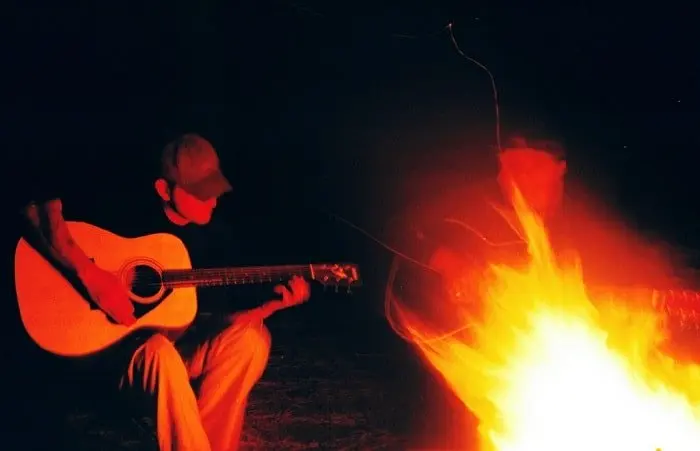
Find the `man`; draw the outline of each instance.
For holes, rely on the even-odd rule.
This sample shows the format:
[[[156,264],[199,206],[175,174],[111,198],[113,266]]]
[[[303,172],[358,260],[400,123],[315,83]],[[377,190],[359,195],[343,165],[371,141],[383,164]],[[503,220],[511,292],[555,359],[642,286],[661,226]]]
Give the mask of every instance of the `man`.
[[[518,228],[518,221],[511,203],[512,184],[516,183],[532,208],[550,222],[558,216],[563,198],[563,177],[567,164],[559,158],[560,153],[554,145],[551,150],[536,149],[526,144],[524,140],[515,138],[512,145],[498,154],[499,172],[496,178],[479,175],[467,182],[447,183],[453,189],[429,197],[416,205],[405,217],[411,231],[407,240],[407,251],[419,259],[427,268],[405,261],[398,257],[394,259],[392,273],[397,279],[390,281],[389,293],[419,312],[424,320],[439,328],[454,329],[462,320],[436,302],[428,301],[436,298],[465,301],[478,308],[478,301],[474,295],[482,270],[489,263],[515,263],[524,260],[527,254],[527,246]],[[433,269],[440,277],[434,277],[426,268]]]
[[[222,321],[208,322],[199,319],[180,339],[173,341],[160,334],[152,335],[144,341],[124,344],[98,357],[102,363],[116,365],[120,371],[119,388],[146,394],[155,406],[158,441],[161,451],[229,451],[237,448],[248,394],[265,369],[270,347],[270,336],[262,321],[276,311],[305,302],[310,294],[308,282],[296,277],[286,286],[280,285],[274,288],[280,298],[229,316]],[[67,219],[89,222],[123,236],[140,236],[158,232],[172,233],[180,237],[188,248],[194,267],[217,266],[224,263],[231,251],[225,235],[200,227],[209,224],[220,196],[231,190],[231,186],[220,170],[219,157],[211,144],[199,135],[187,134],[168,144],[163,151],[158,175],[143,190],[122,186],[112,186],[115,196],[109,197],[86,188],[90,184],[80,183],[85,201],[82,205],[60,195],[60,183],[50,184],[35,195],[33,200],[23,211],[30,225],[30,239],[56,260],[57,264],[79,281],[97,306],[115,321],[127,325],[135,322],[134,310],[125,290],[114,275],[95,265],[73,240],[64,220],[64,199]],[[97,207],[91,214],[68,212],[88,206]],[[200,307],[207,304],[206,291],[200,293]],[[134,196],[124,196],[129,189]]]
[[[394,258],[386,292],[387,315],[392,319],[397,310],[392,305],[401,306],[401,313],[409,315],[437,336],[459,330],[463,338],[469,335],[468,321],[479,317],[482,310],[478,287],[487,264],[493,263],[517,266],[528,263],[527,244],[513,206],[513,185],[517,186],[527,203],[543,220],[556,256],[564,263],[571,257],[580,257],[585,282],[591,286],[620,286],[671,287],[678,282],[673,276],[670,256],[633,233],[604,208],[577,190],[572,198],[565,197],[565,177],[567,166],[559,145],[547,142],[528,142],[523,139],[514,139],[511,145],[497,154],[499,167],[496,184],[481,179],[463,187],[456,186],[453,192],[441,193],[418,206],[407,215],[410,233],[406,252],[437,273],[437,277],[424,267],[399,257]],[[437,410],[429,415],[425,429],[430,432],[427,444],[436,446],[435,437],[444,437],[441,446],[457,449],[471,449],[476,446],[476,438],[470,434],[450,434],[454,431],[476,430],[476,418],[451,409],[446,416],[439,406],[428,406]],[[452,397],[439,386],[431,398]],[[450,308],[448,302],[457,302],[467,309]],[[467,318],[459,314],[466,310]]]
[[[674,259],[666,248],[643,238],[621,221],[604,206],[580,189],[576,189],[570,197],[565,195],[565,178],[567,167],[562,150],[556,143],[541,141],[528,143],[525,139],[515,138],[508,147],[498,153],[499,169],[496,186],[488,182],[476,183],[460,191],[458,196],[451,196],[447,202],[435,198],[428,214],[414,221],[413,246],[427,265],[443,275],[448,284],[468,272],[468,268],[480,267],[487,263],[519,264],[527,260],[527,246],[513,207],[513,186],[517,186],[529,206],[542,218],[556,255],[563,261],[574,255],[582,260],[585,281],[592,286],[631,286],[636,285],[671,287],[679,283],[672,273]]]

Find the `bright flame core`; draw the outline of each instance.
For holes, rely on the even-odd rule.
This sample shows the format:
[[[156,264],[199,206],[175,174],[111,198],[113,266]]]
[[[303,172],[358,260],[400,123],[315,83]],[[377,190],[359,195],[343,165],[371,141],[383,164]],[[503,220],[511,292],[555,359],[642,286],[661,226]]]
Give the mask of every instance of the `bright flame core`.
[[[440,338],[414,315],[396,305],[391,306],[394,313],[389,318],[396,330],[410,338],[429,365],[442,375],[447,384],[479,420],[479,446],[482,451],[681,451],[700,450],[700,370],[697,365],[679,364],[658,349],[664,338],[661,316],[653,311],[649,301],[631,309],[629,302],[590,303],[579,267],[563,268],[557,263],[541,220],[529,208],[515,187],[515,209],[528,244],[530,260],[524,269],[492,264],[483,278],[483,319],[471,327],[468,338],[463,331]],[[444,308],[455,308],[455,317],[464,317],[468,307],[445,301]]]

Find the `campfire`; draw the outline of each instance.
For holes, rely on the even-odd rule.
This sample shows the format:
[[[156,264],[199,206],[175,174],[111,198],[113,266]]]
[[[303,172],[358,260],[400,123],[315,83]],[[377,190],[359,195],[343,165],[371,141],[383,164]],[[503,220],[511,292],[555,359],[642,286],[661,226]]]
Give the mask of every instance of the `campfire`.
[[[665,338],[664,317],[648,303],[632,302],[627,299],[592,299],[578,266],[564,267],[557,263],[544,226],[538,216],[530,210],[516,188],[514,207],[528,243],[529,263],[521,268],[492,265],[485,271],[482,290],[483,315],[468,329],[440,336],[409,312],[397,306],[392,321],[406,333],[428,365],[441,375],[446,384],[479,419],[478,438],[480,451],[681,451],[700,450],[700,366],[677,362],[660,350]],[[453,317],[462,317],[466,308],[454,302],[444,302],[444,308],[455,309]]]

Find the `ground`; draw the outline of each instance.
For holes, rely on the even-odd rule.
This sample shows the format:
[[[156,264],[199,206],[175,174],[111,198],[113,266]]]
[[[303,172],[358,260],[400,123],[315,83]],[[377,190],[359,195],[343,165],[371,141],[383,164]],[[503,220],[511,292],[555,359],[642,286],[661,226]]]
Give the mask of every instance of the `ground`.
[[[377,450],[400,450],[415,447],[420,433],[416,426],[425,423],[426,380],[436,380],[422,368],[419,361],[404,343],[387,345],[391,333],[387,329],[383,338],[375,334],[372,340],[344,340],[339,338],[357,328],[354,324],[344,328],[309,329],[301,322],[289,324],[281,321],[270,326],[273,333],[273,346],[268,367],[262,379],[251,394],[243,436],[243,450],[292,450],[313,449],[336,450],[364,449]],[[53,440],[50,449],[71,449],[75,451],[157,450],[152,419],[143,415],[131,417],[118,410],[109,414],[83,399],[70,400],[53,401],[59,407],[54,415],[59,438]],[[39,412],[46,400],[25,398],[24,411]],[[11,449],[29,449],[24,444]]]
[[[395,398],[389,401],[384,393],[379,392],[373,373],[361,367],[376,365],[373,361],[383,357],[376,355],[359,355],[352,359],[328,361],[301,353],[286,353],[278,346],[273,352],[268,370],[250,398],[243,437],[244,449],[250,450],[361,449],[406,449],[406,439],[396,429],[396,424],[405,421],[400,417],[402,409]],[[151,418],[127,419],[117,422],[110,418],[100,417],[94,412],[83,408],[66,412],[64,419],[70,437],[67,441],[75,444],[74,451],[101,450],[157,450],[153,436],[153,423]]]

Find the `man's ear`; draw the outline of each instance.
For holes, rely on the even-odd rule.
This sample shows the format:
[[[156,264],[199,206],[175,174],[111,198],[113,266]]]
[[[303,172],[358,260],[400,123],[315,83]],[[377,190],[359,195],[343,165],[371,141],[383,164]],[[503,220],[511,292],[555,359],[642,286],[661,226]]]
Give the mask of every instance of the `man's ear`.
[[[168,202],[171,200],[171,192],[170,183],[162,178],[158,178],[154,184],[155,189],[159,196],[163,201]]]

